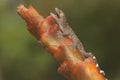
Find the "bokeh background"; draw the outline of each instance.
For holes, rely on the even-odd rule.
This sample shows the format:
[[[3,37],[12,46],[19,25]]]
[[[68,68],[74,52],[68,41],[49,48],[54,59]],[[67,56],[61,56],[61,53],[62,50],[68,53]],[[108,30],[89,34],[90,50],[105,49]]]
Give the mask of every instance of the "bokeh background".
[[[39,45],[37,40],[29,34],[29,33],[26,29],[26,24],[24,20],[17,14],[17,6],[20,4],[24,4],[25,6],[32,5],[44,16],[50,15],[49,14],[49,12],[53,11],[54,13],[54,8],[57,7],[63,10],[65,13],[69,23],[75,32],[83,43],[85,47],[86,51],[92,52],[96,56],[100,66],[105,72],[106,73],[106,77],[110,80],[120,80],[120,0],[0,0],[0,80],[68,80],[58,74],[57,69],[59,65],[51,55],[49,54]]]

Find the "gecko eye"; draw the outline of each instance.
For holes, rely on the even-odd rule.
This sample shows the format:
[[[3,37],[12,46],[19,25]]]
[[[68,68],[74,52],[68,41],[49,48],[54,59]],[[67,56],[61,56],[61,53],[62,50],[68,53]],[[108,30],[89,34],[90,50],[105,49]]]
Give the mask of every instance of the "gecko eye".
[[[55,8],[55,11],[58,18],[60,18],[60,13],[61,13],[59,9],[57,8]]]

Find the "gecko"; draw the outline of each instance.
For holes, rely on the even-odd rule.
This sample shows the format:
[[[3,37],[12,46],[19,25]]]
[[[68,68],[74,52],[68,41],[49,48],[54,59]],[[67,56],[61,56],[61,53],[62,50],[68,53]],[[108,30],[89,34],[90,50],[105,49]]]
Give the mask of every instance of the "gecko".
[[[55,20],[57,24],[61,31],[60,35],[61,33],[63,36],[67,36],[71,39],[73,40],[73,45],[72,43],[70,47],[73,49],[77,48],[81,54],[85,57],[88,57],[92,54],[90,54],[86,52],[85,52],[84,48],[82,44],[72,29],[67,22],[65,15],[62,10],[61,10],[57,8],[55,8],[55,10],[56,14],[52,13],[49,14],[55,19]]]
[[[97,61],[96,57],[90,52],[86,52],[84,49],[84,48],[81,42],[77,36],[67,22],[65,15],[62,10],[61,10],[57,8],[55,8],[55,10],[56,14],[52,13],[49,14],[55,19],[55,20],[57,24],[61,31],[60,33],[59,31],[60,35],[64,36],[68,36],[69,38],[73,40],[73,44],[71,46],[72,50],[73,49],[77,48],[82,55],[86,58],[90,57],[91,56],[96,64],[96,66],[100,71],[101,74],[105,75],[104,71],[100,69],[100,68]]]
[[[66,18],[62,10],[61,10],[57,8],[55,8],[55,10],[56,14],[52,13],[49,14],[55,19],[55,20],[57,24],[61,31],[62,32],[59,32],[61,36],[62,33],[63,36],[67,36],[71,39],[73,40],[73,44],[71,46],[72,50],[73,49],[77,48],[82,55],[86,58],[90,57],[91,56],[96,64],[96,66],[99,70],[101,74],[105,75],[104,71],[100,69],[100,68],[97,61],[96,57],[90,52],[87,52],[85,51],[83,46],[81,42],[77,36],[67,22]]]

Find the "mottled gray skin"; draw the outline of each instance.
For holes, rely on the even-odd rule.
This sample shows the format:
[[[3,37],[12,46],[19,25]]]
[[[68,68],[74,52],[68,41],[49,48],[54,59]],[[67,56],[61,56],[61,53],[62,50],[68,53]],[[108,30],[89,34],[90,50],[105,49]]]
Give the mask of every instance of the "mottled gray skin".
[[[67,21],[63,12],[57,8],[55,8],[56,14],[56,15],[52,13],[51,14],[51,15],[55,20],[61,31],[57,34],[59,34],[60,37],[60,35],[63,36],[67,36],[74,41],[73,42],[73,43],[70,47],[73,49],[77,48],[80,52],[80,54],[81,52],[83,56],[88,57],[90,56],[87,52],[86,53],[82,44],[76,35],[67,22]]]

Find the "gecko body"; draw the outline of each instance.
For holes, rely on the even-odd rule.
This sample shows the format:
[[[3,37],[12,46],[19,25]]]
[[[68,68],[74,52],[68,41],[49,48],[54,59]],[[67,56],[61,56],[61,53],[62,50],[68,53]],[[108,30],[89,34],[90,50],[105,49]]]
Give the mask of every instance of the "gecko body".
[[[55,8],[56,14],[56,15],[52,13],[51,14],[51,15],[55,20],[61,31],[61,32],[58,33],[64,35],[62,36],[67,36],[71,39],[73,40],[73,45],[72,43],[70,47],[73,49],[77,48],[82,55],[86,57],[89,57],[90,56],[87,52],[86,53],[82,44],[72,29],[67,22],[67,21],[63,12],[57,8]]]
[[[85,58],[92,57],[94,61],[96,64],[96,66],[99,70],[101,74],[105,75],[104,71],[100,69],[100,68],[97,62],[96,58],[92,53],[88,52],[85,51],[83,46],[79,39],[72,29],[67,22],[67,21],[64,14],[60,9],[56,8],[55,7],[56,15],[52,13],[51,12],[51,16],[55,19],[56,23],[60,29],[59,33],[58,31],[60,37],[61,36],[69,36],[67,37],[73,40],[73,44],[70,45],[70,48],[74,50],[76,47],[77,51],[78,49],[79,51]]]

